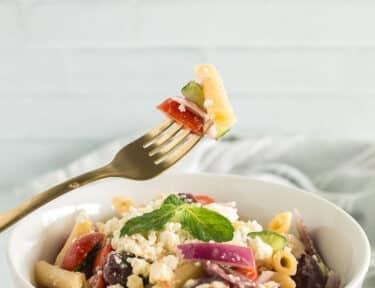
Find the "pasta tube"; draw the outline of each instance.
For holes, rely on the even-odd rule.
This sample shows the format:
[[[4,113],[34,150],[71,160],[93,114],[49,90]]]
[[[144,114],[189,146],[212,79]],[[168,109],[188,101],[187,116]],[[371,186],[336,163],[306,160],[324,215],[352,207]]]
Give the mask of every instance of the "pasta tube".
[[[295,288],[296,286],[296,284],[293,279],[289,276],[283,273],[277,272],[276,272],[271,278],[270,280],[274,281],[280,284],[280,288]]]
[[[280,250],[273,255],[272,260],[272,265],[275,271],[283,273],[287,275],[295,275],[297,270],[297,261],[294,255],[284,250]]]
[[[44,261],[38,261],[35,266],[35,278],[36,284],[42,287],[47,288],[82,288],[86,287],[86,282],[85,275],[81,273],[77,272],[71,272],[60,268],[54,265],[52,265]]]
[[[69,236],[62,249],[59,253],[55,261],[55,265],[59,266],[60,267],[63,261],[66,252],[71,245],[73,241],[93,231],[93,226],[90,220],[84,215],[79,215],[77,218],[75,225],[72,230]]]
[[[292,217],[292,213],[290,212],[285,212],[283,213],[277,214],[272,220],[268,226],[268,230],[274,232],[283,234],[287,234],[289,232],[291,225]]]
[[[112,200],[112,204],[114,208],[119,215],[123,215],[124,213],[128,212],[131,206],[134,206],[134,202],[130,199],[125,197],[114,197]]]

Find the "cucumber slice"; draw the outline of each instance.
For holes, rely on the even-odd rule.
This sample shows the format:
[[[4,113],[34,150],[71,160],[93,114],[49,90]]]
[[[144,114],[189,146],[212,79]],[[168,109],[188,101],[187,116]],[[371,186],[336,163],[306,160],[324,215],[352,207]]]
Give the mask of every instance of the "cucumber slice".
[[[226,128],[222,129],[221,126],[218,130],[217,128],[217,133],[216,140],[219,140],[225,136],[225,134],[227,134],[230,130],[232,128]]]
[[[275,232],[266,231],[264,230],[265,231],[255,232],[251,232],[247,235],[252,238],[259,237],[264,242],[272,247],[274,251],[277,251],[283,249],[287,244],[287,238]]]
[[[326,266],[324,262],[315,255],[314,255],[311,257],[315,260],[321,271],[324,276],[327,277],[329,272],[329,268]]]
[[[200,84],[193,80],[190,80],[181,90],[182,94],[189,100],[193,102],[205,110],[204,105],[204,97],[202,88]]]

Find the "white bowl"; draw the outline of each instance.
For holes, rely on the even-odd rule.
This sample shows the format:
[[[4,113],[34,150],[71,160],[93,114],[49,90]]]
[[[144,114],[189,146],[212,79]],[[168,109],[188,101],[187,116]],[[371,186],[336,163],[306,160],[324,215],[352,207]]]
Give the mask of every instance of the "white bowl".
[[[307,225],[311,230],[324,257],[330,266],[339,273],[346,287],[350,288],[361,287],[370,262],[370,247],[369,242],[362,228],[346,213],[341,209],[323,199],[312,194],[288,187],[252,180],[248,178],[233,176],[203,175],[195,175],[163,176],[150,181],[140,182],[110,178],[80,188],[48,204],[20,222],[13,231],[9,240],[8,253],[11,268],[16,287],[29,288],[34,287],[32,283],[33,265],[39,259],[52,260],[64,237],[72,227],[75,215],[78,211],[83,209],[95,220],[103,220],[113,215],[111,204],[111,198],[116,195],[125,195],[139,202],[146,202],[156,194],[162,192],[189,192],[209,195],[220,201],[236,201],[241,215],[247,218],[255,219],[265,225],[275,213],[296,208],[301,212]]]

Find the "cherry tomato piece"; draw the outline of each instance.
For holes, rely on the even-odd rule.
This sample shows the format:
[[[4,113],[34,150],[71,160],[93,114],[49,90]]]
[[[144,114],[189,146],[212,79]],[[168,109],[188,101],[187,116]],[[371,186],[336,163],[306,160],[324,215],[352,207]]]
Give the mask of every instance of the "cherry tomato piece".
[[[209,203],[214,203],[215,201],[214,199],[208,196],[204,195],[194,195],[194,199],[197,200],[195,201],[204,205],[211,204]]]
[[[94,274],[88,281],[88,288],[105,288],[105,282],[102,275],[98,274]]]
[[[177,102],[170,98],[169,98],[156,107],[166,114],[170,118],[174,120],[178,123],[189,129],[194,133],[199,135],[203,134],[204,123],[204,119],[198,115],[191,111],[186,108],[185,110],[180,109],[180,103]]]
[[[257,271],[256,269],[252,267],[247,267],[249,268],[237,268],[236,271],[246,277],[251,280],[255,280],[257,277]]]
[[[94,275],[99,270],[101,270],[104,264],[107,257],[110,253],[113,250],[110,242],[108,243],[106,243],[98,252],[95,259],[93,267],[93,271]]]
[[[72,244],[68,249],[64,257],[61,267],[64,269],[72,271],[78,267],[85,259],[92,249],[101,242],[104,238],[104,234],[97,232],[92,232],[81,237],[75,240]]]

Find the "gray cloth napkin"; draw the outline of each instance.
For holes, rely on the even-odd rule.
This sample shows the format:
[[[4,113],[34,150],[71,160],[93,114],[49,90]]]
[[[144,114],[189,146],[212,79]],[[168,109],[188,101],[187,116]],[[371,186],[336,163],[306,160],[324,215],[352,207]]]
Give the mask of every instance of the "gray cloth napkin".
[[[333,140],[310,138],[299,136],[294,137],[270,137],[242,140],[230,140],[218,142],[206,140],[197,147],[190,154],[167,173],[189,172],[202,172],[245,175],[251,177],[298,187],[321,195],[347,210],[362,226],[375,246],[375,143],[337,139]],[[61,169],[39,178],[23,187],[16,189],[20,196],[27,196],[44,190],[49,187],[79,174],[107,163],[120,148],[131,140],[128,138],[115,141],[89,154]],[[375,263],[373,262],[364,287],[375,287]]]

